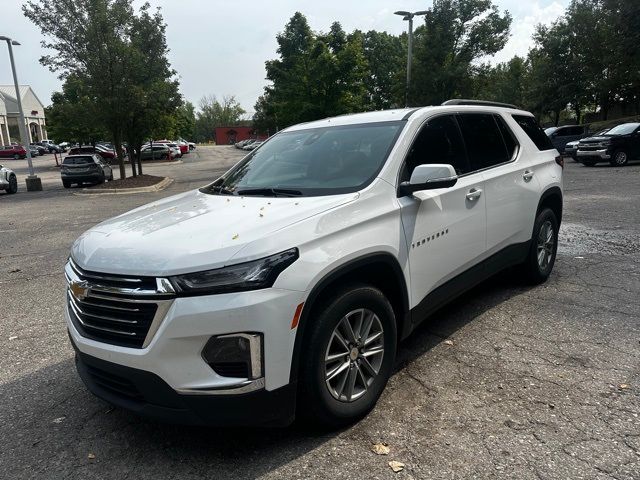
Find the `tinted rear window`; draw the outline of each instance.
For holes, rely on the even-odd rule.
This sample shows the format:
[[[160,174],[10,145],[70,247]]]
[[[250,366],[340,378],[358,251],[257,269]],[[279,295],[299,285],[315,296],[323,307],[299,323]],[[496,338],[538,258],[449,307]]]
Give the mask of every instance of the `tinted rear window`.
[[[64,165],[78,165],[94,163],[94,161],[92,157],[88,156],[86,157],[66,157],[63,162]]]
[[[471,171],[479,170],[510,161],[511,157],[507,152],[507,147],[503,139],[503,136],[492,114],[462,114],[458,116],[461,130],[467,148],[467,152],[471,166]]]
[[[554,147],[547,135],[538,124],[534,117],[519,115],[511,115],[536,146],[541,151],[554,149]]]

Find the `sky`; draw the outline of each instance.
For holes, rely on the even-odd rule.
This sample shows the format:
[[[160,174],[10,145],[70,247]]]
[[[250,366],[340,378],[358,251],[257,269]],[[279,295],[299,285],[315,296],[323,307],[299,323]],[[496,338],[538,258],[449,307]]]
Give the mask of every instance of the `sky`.
[[[327,31],[334,20],[339,21],[347,33],[357,28],[366,31],[372,29],[398,34],[406,29],[406,23],[392,13],[397,10],[422,10],[431,6],[431,0],[265,0],[148,0],[152,6],[161,8],[167,27],[167,41],[170,49],[169,60],[179,76],[183,96],[196,105],[203,95],[235,95],[250,117],[257,97],[261,94],[266,83],[264,65],[266,60],[276,58],[276,36],[296,11],[301,11],[307,18],[314,31]],[[61,80],[37,61],[46,51],[39,45],[42,38],[39,30],[21,14],[22,0],[0,0],[0,34],[19,41],[22,46],[14,47],[19,83],[31,85],[36,94],[45,105],[50,104],[51,92],[61,89]],[[535,25],[542,23],[548,24],[562,15],[570,0],[493,0],[500,10],[508,10],[513,17],[510,40],[504,49],[488,61],[495,62],[505,61],[516,55],[527,55]],[[7,50],[3,42],[0,46],[0,84],[13,84]],[[143,2],[135,0],[137,7]]]

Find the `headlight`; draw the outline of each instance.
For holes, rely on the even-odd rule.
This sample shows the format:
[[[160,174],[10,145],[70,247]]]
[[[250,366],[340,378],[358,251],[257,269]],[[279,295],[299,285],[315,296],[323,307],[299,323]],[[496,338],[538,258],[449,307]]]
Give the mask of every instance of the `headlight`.
[[[186,294],[195,295],[215,294],[262,289],[271,287],[280,273],[293,263],[299,256],[298,249],[294,248],[262,259],[229,266],[217,269],[175,276],[169,278],[177,292]]]

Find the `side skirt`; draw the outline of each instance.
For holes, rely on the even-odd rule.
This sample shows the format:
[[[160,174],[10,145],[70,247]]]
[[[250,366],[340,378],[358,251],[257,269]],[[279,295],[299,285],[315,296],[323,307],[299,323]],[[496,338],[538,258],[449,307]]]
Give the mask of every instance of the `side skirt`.
[[[526,258],[530,248],[531,240],[520,244],[511,245],[507,247],[455,277],[431,292],[417,305],[410,311],[411,323],[411,331],[437,310],[480,283],[505,269],[522,263]]]

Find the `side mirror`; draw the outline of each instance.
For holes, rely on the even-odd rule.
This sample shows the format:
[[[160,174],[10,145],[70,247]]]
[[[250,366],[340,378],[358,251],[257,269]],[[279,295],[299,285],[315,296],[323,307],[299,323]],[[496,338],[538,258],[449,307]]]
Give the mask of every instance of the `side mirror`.
[[[448,164],[425,164],[416,166],[409,181],[401,183],[399,192],[403,195],[409,195],[417,191],[428,190],[442,188],[448,188],[454,186],[457,182],[458,177],[453,166]]]

